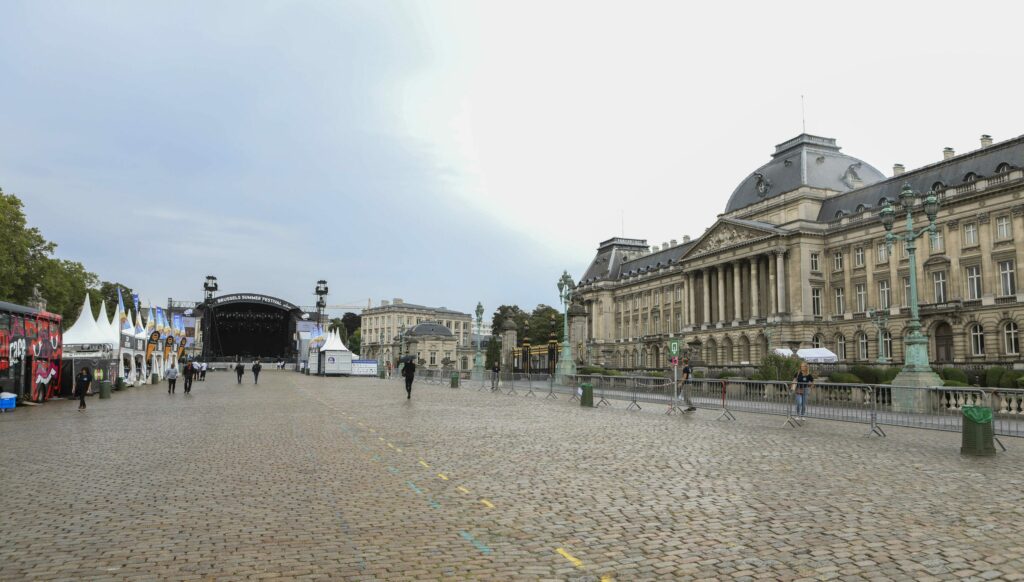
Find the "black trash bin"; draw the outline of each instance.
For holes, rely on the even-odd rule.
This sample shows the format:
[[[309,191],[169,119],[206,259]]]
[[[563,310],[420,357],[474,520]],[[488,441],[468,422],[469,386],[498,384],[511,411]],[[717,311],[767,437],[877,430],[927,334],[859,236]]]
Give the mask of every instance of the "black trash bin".
[[[593,407],[593,385],[590,383],[581,383],[580,386],[582,393],[580,397],[580,407]]]

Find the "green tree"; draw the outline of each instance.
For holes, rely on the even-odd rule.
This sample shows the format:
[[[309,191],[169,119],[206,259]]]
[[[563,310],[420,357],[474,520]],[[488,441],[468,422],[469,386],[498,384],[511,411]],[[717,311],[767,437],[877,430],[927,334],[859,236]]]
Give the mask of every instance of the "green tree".
[[[510,318],[516,323],[517,336],[519,339],[523,339],[523,334],[526,324],[529,319],[529,315],[516,305],[502,305],[496,309],[492,317],[492,327],[493,333],[500,335],[503,331],[503,325],[506,320]]]
[[[775,381],[791,381],[796,375],[799,370],[801,359],[795,356],[788,357],[772,353],[763,357],[754,378],[758,380]]]
[[[561,314],[555,308],[542,304],[537,306],[529,316],[529,338],[532,346],[545,344],[550,340],[552,331],[555,331],[555,336],[557,341],[562,341],[563,332]]]
[[[23,304],[31,298],[34,286],[39,283],[48,266],[47,261],[57,246],[53,243],[46,241],[38,229],[28,227],[21,200],[13,194],[4,194],[0,188],[0,231],[4,236],[4,242],[0,246],[0,300]]]
[[[108,314],[112,315],[116,312],[118,305],[118,288],[121,289],[122,298],[124,299],[126,309],[131,308],[131,298],[133,289],[123,284],[116,282],[104,281],[100,283],[98,296],[107,305]]]
[[[349,336],[347,347],[355,354],[359,354],[361,349],[361,328],[357,328],[354,333]]]
[[[361,316],[352,312],[345,312],[341,319],[347,330],[347,334],[350,338],[361,326]]]
[[[500,357],[501,343],[499,338],[491,337],[486,348],[485,361],[485,367],[487,370],[491,370],[496,362],[500,362]]]
[[[47,299],[47,310],[62,315],[65,328],[71,325],[78,317],[83,298],[88,291],[90,295],[91,305],[94,314],[98,312],[101,299],[96,289],[98,282],[96,275],[87,271],[81,263],[77,262],[51,258],[46,260],[38,281],[42,295]]]
[[[337,332],[340,337],[341,341],[347,345],[348,341],[348,332],[342,318],[332,318],[328,325],[328,330]]]

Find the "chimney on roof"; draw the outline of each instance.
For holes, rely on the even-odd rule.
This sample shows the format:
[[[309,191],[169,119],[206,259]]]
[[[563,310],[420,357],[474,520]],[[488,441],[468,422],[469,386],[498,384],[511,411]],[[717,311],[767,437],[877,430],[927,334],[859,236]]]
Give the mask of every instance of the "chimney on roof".
[[[691,238],[689,235],[684,235],[682,239],[684,244],[690,242]]]
[[[658,250],[658,246],[655,245],[650,247],[650,252],[653,253],[657,252]]]
[[[666,250],[669,248],[669,244],[667,242],[663,242],[661,246],[661,250]]]
[[[950,147],[946,147],[943,151],[943,159],[946,160],[952,158],[956,155],[954,149]]]
[[[673,247],[677,246],[677,244],[678,244],[676,239],[672,239],[671,241],[670,239],[670,246]]]
[[[991,146],[993,144],[993,140],[991,136],[987,134],[983,134],[980,139],[981,147],[984,148]]]
[[[905,173],[905,166],[900,163],[896,163],[893,167],[893,176],[897,176],[901,175]]]
[[[395,298],[394,297],[393,302],[396,305],[403,304],[404,302],[404,300],[400,298]]]
[[[388,300],[381,300],[380,303],[380,307],[384,307],[389,305],[390,304]]]

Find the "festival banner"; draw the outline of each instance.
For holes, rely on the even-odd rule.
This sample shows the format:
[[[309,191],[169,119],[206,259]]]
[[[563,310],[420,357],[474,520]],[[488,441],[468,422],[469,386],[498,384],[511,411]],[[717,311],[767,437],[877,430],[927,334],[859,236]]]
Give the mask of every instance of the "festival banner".
[[[187,338],[183,336],[180,339],[178,350],[178,356],[179,360],[184,359],[187,342]]]
[[[161,334],[162,339],[168,336],[166,320],[164,313],[161,307],[157,306],[156,309],[156,328]]]
[[[164,338],[164,360],[165,366],[169,364],[169,357],[172,350],[175,346],[175,339],[173,333],[171,333]]]
[[[124,305],[123,298],[120,287],[117,288],[118,298],[118,307],[120,320],[119,321],[119,329],[124,329],[125,323],[128,319],[128,315]]]
[[[153,352],[156,348],[158,344],[160,339],[160,335],[158,331],[153,330],[149,332],[149,337],[146,348],[146,361],[149,362]]]

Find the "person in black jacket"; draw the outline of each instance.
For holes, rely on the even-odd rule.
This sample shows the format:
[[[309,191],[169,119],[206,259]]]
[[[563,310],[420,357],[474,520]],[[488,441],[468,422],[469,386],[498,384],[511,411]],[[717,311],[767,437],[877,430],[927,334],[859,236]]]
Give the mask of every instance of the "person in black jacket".
[[[260,372],[262,368],[260,361],[256,360],[252,367],[252,371],[254,375],[254,383],[258,385],[258,380]]]
[[[86,367],[81,370],[75,379],[75,395],[79,397],[80,402],[78,410],[83,412],[86,408],[85,398],[91,385],[92,377],[89,369]]]
[[[235,366],[235,370],[237,378],[237,383],[241,385],[244,372],[245,368],[241,361],[238,361]]]
[[[189,362],[184,369],[184,394],[190,394],[191,388],[195,377],[197,373],[196,367],[193,362]]]
[[[405,365],[403,368],[402,373],[405,379],[405,383],[407,394],[407,399],[411,399],[411,390],[416,368],[416,364],[410,360]]]

